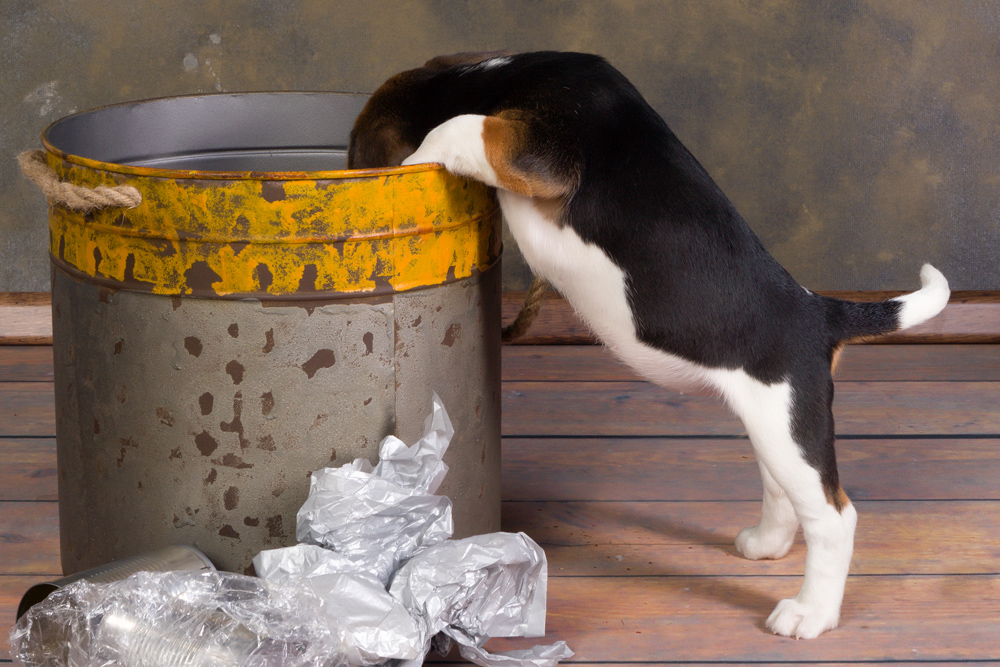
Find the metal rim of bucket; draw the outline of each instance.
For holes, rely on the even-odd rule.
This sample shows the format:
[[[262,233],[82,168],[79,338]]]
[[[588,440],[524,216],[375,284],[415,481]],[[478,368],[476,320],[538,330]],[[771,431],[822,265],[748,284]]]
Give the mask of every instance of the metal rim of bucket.
[[[88,110],[54,122],[42,134],[50,167],[65,181],[88,187],[131,184],[142,193],[143,202],[133,210],[106,209],[84,214],[54,206],[50,211],[50,253],[54,267],[74,277],[106,288],[201,298],[319,301],[369,296],[380,298],[396,292],[432,287],[474,276],[495,266],[501,254],[499,206],[486,185],[461,179],[433,164],[381,169],[295,171],[182,169],[131,165],[115,156],[170,151],[176,137],[180,157],[255,154],[310,152],[345,155],[351,125],[367,96],[346,93],[271,93],[222,93],[161,98]],[[309,121],[296,125],[294,115],[281,116],[285,106]],[[193,119],[205,119],[207,129],[198,127]],[[345,118],[332,113],[340,107],[346,108]],[[232,150],[219,149],[233,137]],[[267,126],[254,133],[254,122]],[[240,122],[227,122],[229,112]],[[158,126],[161,115],[167,130]]]
[[[259,172],[246,170],[235,171],[227,170],[196,170],[144,167],[99,160],[64,151],[54,144],[51,136],[56,129],[68,123],[72,123],[84,117],[117,109],[129,109],[141,104],[201,98],[266,95],[271,96],[303,96],[312,95],[335,96],[370,96],[356,93],[323,92],[311,91],[257,91],[236,93],[210,93],[157,97],[134,102],[110,104],[68,115],[52,122],[42,132],[41,141],[47,151],[62,160],[93,169],[115,173],[173,179],[195,178],[211,180],[245,179],[254,178],[270,180],[295,180],[304,179],[327,180],[436,171],[444,171],[443,165],[432,163],[394,167],[362,169],[344,169],[309,171],[292,170]]]

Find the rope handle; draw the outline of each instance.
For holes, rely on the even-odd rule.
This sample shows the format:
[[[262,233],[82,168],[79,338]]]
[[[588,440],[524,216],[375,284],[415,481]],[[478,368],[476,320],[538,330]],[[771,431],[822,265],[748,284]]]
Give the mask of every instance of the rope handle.
[[[50,205],[60,205],[77,211],[86,212],[107,208],[134,208],[142,202],[142,196],[138,189],[129,185],[111,187],[99,186],[93,189],[61,181],[58,176],[48,165],[46,158],[46,151],[39,149],[22,151],[17,158],[22,173],[37,186],[41,189]]]
[[[533,281],[526,295],[521,309],[514,322],[502,329],[502,342],[508,343],[522,336],[528,329],[539,312],[544,294],[549,286],[546,280],[536,276]]]

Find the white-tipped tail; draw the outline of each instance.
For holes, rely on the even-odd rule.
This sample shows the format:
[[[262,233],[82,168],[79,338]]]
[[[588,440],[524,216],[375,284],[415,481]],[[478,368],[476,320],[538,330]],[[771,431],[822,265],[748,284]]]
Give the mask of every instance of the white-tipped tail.
[[[905,329],[921,323],[937,315],[946,305],[950,295],[950,291],[947,280],[941,272],[929,264],[924,264],[921,270],[920,275],[922,286],[920,290],[892,299],[901,303],[902,307],[899,313],[899,329]]]

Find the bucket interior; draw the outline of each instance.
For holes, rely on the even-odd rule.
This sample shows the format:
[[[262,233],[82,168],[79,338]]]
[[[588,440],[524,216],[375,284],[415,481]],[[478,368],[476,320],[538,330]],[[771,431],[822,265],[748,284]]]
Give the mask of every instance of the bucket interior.
[[[348,143],[353,122],[368,99],[368,95],[339,93],[228,93],[168,98],[105,107],[69,116],[54,123],[45,130],[43,137],[50,146],[65,155],[81,157],[106,163],[171,170],[247,172],[325,171],[346,169]]]

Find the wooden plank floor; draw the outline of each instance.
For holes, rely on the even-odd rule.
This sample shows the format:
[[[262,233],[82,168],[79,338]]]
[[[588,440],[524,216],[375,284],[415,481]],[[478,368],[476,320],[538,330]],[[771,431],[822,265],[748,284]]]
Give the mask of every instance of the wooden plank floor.
[[[848,348],[839,370],[836,401],[842,478],[861,515],[840,628],[813,641],[795,641],[770,635],[762,624],[774,603],[798,591],[805,550],[801,540],[781,561],[751,562],[739,558],[731,544],[738,530],[757,521],[761,483],[742,429],[713,399],[672,394],[643,383],[596,346],[517,346],[504,348],[504,530],[527,532],[545,548],[550,561],[548,639],[565,639],[577,653],[571,662],[609,665],[734,663],[781,664],[809,663],[1000,664],[1000,345],[871,345]],[[58,576],[58,536],[50,347],[0,347],[0,661],[7,661],[6,631],[20,595],[30,584]],[[491,648],[520,647],[538,640],[493,640]]]

